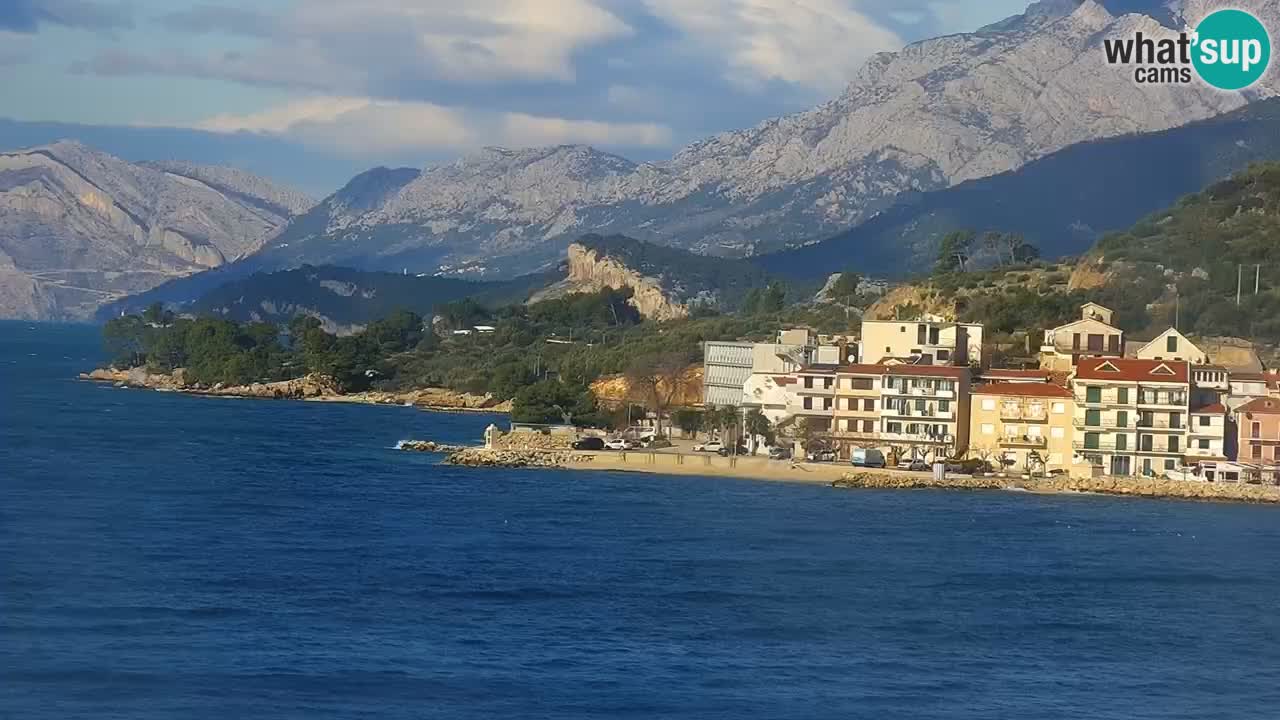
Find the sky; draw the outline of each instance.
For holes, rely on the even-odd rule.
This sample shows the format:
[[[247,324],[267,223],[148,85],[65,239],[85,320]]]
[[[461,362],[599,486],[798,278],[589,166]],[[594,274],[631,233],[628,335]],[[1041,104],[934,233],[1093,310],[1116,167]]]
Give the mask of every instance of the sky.
[[[0,118],[98,125],[186,128],[222,133],[246,132],[284,139],[334,155],[395,160],[410,165],[458,155],[485,145],[524,146],[583,142],[639,159],[666,157],[686,142],[809,107],[837,95],[868,57],[927,37],[972,30],[1024,10],[1024,0],[0,0]]]

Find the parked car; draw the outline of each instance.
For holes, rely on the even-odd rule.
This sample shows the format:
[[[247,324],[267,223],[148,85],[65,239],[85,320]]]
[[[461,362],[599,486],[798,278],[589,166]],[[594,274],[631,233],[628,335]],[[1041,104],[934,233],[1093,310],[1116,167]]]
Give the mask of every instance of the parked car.
[[[809,462],[834,462],[839,457],[835,450],[825,449],[807,453],[806,457]]]
[[[857,467],[880,468],[886,467],[886,461],[882,451],[875,449],[869,449],[855,448],[851,453],[850,464]]]
[[[772,460],[787,460],[792,458],[792,451],[790,448],[778,446],[768,448],[768,457]]]
[[[604,446],[606,449],[619,451],[635,449],[638,446],[633,442],[624,438],[610,438],[604,442]]]
[[[736,453],[732,447],[721,446],[716,452],[722,457],[726,457],[732,454],[741,455],[747,455],[749,452],[749,448],[744,444],[737,444]]]
[[[930,465],[923,460],[915,459],[903,459],[898,463],[897,468],[903,470],[922,472],[926,472],[930,470]]]
[[[709,441],[707,442],[698,444],[694,446],[693,450],[697,452],[718,452],[724,445],[718,441]]]
[[[990,463],[979,459],[968,459],[964,460],[950,460],[946,462],[946,472],[971,475],[980,475],[993,472],[993,469]]]
[[[604,439],[595,436],[586,437],[576,441],[572,444],[572,449],[577,450],[583,450],[596,451],[605,449],[606,444]]]

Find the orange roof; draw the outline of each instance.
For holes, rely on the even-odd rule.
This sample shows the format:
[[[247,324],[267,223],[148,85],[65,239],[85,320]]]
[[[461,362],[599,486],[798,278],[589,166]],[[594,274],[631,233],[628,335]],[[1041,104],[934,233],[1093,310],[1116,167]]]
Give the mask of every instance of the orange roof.
[[[1018,383],[996,382],[976,386],[973,390],[974,394],[1033,397],[1050,397],[1069,398],[1073,397],[1072,392],[1066,388],[1052,383]]]
[[[1236,412],[1241,413],[1268,414],[1280,414],[1280,400],[1268,397],[1264,398],[1257,398],[1238,408]]]
[[[1221,415],[1226,413],[1226,408],[1220,403],[1216,403],[1191,410],[1191,414],[1217,414]]]
[[[1116,380],[1132,382],[1190,383],[1189,364],[1184,361],[1169,361],[1106,357],[1081,358],[1077,365],[1075,375],[1076,379],[1109,380]]]
[[[1013,369],[991,368],[981,374],[982,377],[997,378],[1017,378],[1040,379],[1047,379],[1051,375],[1050,371],[1039,369]]]

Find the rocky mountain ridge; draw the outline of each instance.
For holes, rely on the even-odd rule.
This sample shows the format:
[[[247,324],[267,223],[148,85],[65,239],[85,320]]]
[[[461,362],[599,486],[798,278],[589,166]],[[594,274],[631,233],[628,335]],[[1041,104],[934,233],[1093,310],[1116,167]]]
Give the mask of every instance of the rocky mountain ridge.
[[[269,263],[325,262],[383,269],[443,270],[474,275],[507,275],[554,261],[572,238],[584,232],[622,233],[707,254],[741,256],[808,242],[860,223],[891,205],[902,192],[934,190],[1013,169],[1061,148],[1087,140],[1170,128],[1242,107],[1250,98],[1201,86],[1138,86],[1125,69],[1108,66],[1101,57],[1101,38],[1142,32],[1156,36],[1174,32],[1161,24],[1204,14],[1210,0],[1182,0],[1166,4],[1117,0],[1048,0],[1009,20],[973,33],[929,39],[870,59],[840,97],[813,109],[693,143],[665,162],[640,164],[581,145],[517,150],[492,148],[453,163],[400,173],[370,202],[354,206],[337,196],[318,207],[310,223],[295,223],[270,244],[263,257]],[[1280,8],[1267,0],[1237,2],[1268,20],[1280,21]],[[1280,94],[1280,72],[1273,71],[1249,96],[1259,98]],[[1136,8],[1156,15],[1121,14]]]

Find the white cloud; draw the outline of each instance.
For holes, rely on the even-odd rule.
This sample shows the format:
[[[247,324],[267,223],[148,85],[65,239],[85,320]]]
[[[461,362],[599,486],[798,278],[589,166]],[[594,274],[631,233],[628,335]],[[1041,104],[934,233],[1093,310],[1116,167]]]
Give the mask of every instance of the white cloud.
[[[497,113],[461,109],[420,102],[385,101],[359,97],[320,96],[301,99],[259,112],[244,114],[223,114],[195,123],[195,128],[217,132],[253,132],[284,136],[317,147],[333,148],[352,155],[457,151],[488,145],[524,146],[579,143],[619,147],[664,147],[671,143],[671,130],[665,126],[651,123],[617,123],[538,116],[522,113]]]
[[[877,52],[896,50],[904,44],[901,38],[843,0],[706,0],[694,3],[687,0],[644,0],[652,13],[689,35],[698,36],[728,57],[731,82],[748,85],[771,81],[782,81],[829,93],[839,91],[867,58]]]

